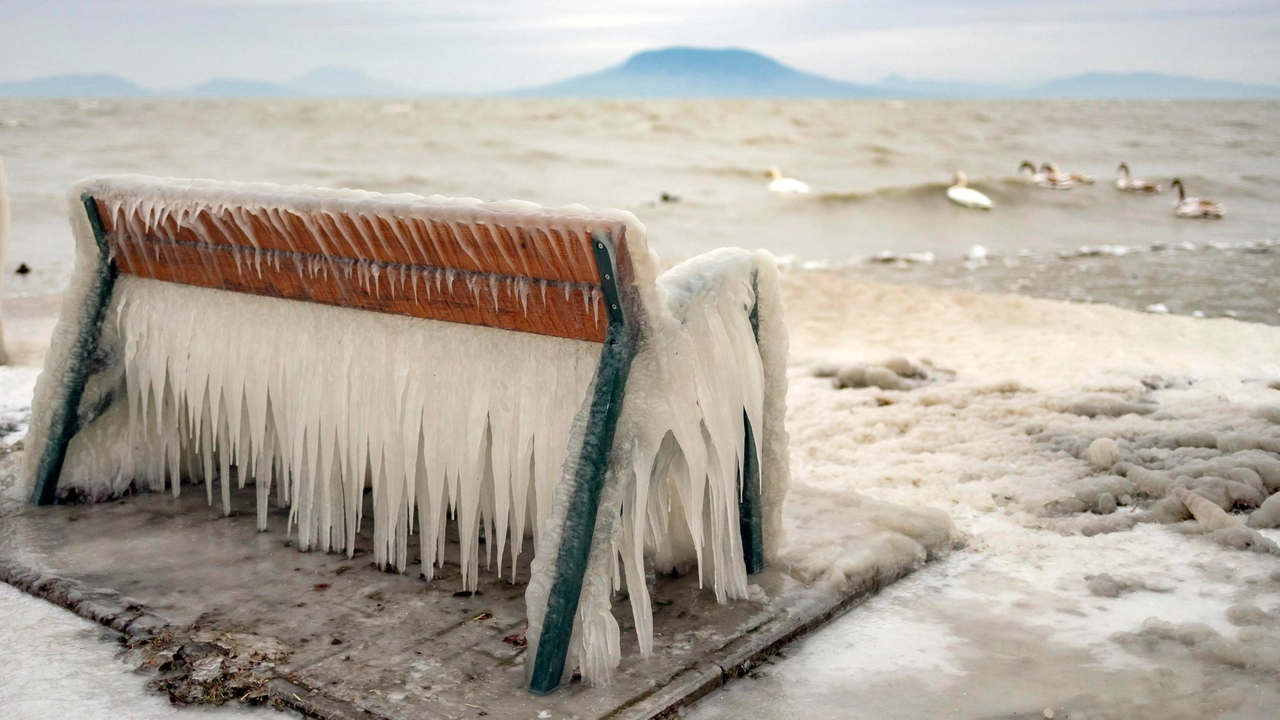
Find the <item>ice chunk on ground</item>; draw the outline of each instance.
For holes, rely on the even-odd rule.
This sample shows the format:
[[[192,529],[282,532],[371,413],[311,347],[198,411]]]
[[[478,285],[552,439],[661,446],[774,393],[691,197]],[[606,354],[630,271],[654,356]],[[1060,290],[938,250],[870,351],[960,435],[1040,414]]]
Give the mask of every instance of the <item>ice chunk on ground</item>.
[[[1102,597],[1118,597],[1121,590],[1121,586],[1112,576],[1106,573],[1086,577],[1088,590],[1093,594]]]
[[[1247,523],[1250,528],[1257,529],[1269,529],[1280,528],[1280,492],[1271,496],[1256,510],[1250,514]]]
[[[1260,625],[1268,620],[1268,614],[1255,604],[1251,603],[1238,603],[1227,609],[1227,618],[1233,625],[1242,626],[1255,626]]]
[[[1108,469],[1121,460],[1119,445],[1112,438],[1098,438],[1091,443],[1086,453],[1086,459],[1096,468],[1102,470]]]
[[[1096,509],[1099,514],[1107,514],[1114,513],[1118,506],[1115,497],[1110,493],[1102,493],[1097,496],[1096,503]]]

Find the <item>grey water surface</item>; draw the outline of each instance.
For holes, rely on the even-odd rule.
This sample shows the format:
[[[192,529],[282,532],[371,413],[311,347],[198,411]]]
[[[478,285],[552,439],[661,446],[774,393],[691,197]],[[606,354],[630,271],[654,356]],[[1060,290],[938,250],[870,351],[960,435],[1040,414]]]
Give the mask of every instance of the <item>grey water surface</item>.
[[[73,257],[64,196],[71,183],[89,175],[126,173],[259,181],[499,199],[520,198],[554,206],[574,203],[631,210],[648,226],[650,246],[669,262],[722,246],[764,247],[797,263],[829,263],[874,278],[1144,307],[1161,302],[1174,313],[1239,314],[1255,321],[1280,322],[1280,283],[1270,282],[1280,264],[1280,250],[1267,243],[1280,237],[1280,103],[1275,101],[544,100],[71,100],[0,98],[0,152],[8,167],[14,231],[3,284],[5,296],[56,294],[66,283]],[[1180,176],[1192,193],[1226,203],[1229,215],[1219,222],[1176,219],[1173,194],[1139,195],[1119,192],[1112,183],[1121,160],[1139,176],[1165,183]],[[1016,172],[1022,160],[1056,162],[1065,170],[1093,174],[1098,182],[1061,192],[1037,187]],[[1182,251],[1091,255],[1106,281],[1081,284],[1059,256],[1077,256],[1081,245]],[[996,203],[989,213],[951,206],[943,193],[956,169]],[[881,253],[933,253],[934,264],[903,274],[863,260]],[[806,196],[768,193],[765,172],[771,165],[811,185]],[[972,271],[961,264],[973,245],[982,245],[1003,262]],[[33,272],[12,275],[21,262]]]

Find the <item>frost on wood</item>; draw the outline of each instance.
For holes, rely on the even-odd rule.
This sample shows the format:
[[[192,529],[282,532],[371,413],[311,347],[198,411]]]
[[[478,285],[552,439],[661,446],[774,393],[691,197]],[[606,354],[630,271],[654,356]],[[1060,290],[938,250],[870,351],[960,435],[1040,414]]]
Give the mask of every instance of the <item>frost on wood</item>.
[[[464,590],[474,588],[480,564],[511,570],[526,538],[534,542],[535,560],[528,592],[530,656],[535,652],[576,469],[585,441],[582,418],[600,359],[600,343],[185,285],[122,273],[109,300],[95,354],[74,360],[91,368],[58,488],[101,500],[135,486],[178,493],[184,478],[203,483],[209,500],[229,509],[232,485],[255,485],[261,527],[271,500],[288,509],[299,548],[351,552],[370,493],[376,562],[405,570],[410,535],[417,533],[426,577],[444,558],[446,521],[458,527]],[[68,394],[76,336],[91,323],[88,297],[100,256],[80,198],[92,194],[117,232],[164,242],[165,230],[213,243],[235,236],[255,248],[232,266],[207,271],[251,277],[290,252],[268,250],[267,229],[297,239],[296,218],[309,217],[324,227],[308,235],[342,248],[342,257],[312,252],[314,267],[298,267],[301,281],[333,276],[368,294],[406,296],[464,282],[477,307],[514,295],[530,317],[528,298],[554,291],[578,298],[588,322],[606,324],[599,293],[571,256],[599,223],[625,228],[625,258],[635,285],[623,288],[628,327],[638,343],[606,475],[566,673],[579,666],[588,682],[605,683],[619,659],[619,630],[608,610],[612,595],[627,583],[643,655],[652,651],[652,617],[644,578],[647,563],[662,571],[696,571],[721,601],[748,596],[738,520],[746,423],[757,437],[766,557],[776,556],[787,479],[785,413],[787,343],[775,265],[768,253],[722,250],[680,265],[659,279],[639,221],[627,213],[455,199],[129,177],[86,181],[70,195],[78,263],[36,393],[24,476],[47,445],[51,409]],[[444,217],[452,238],[498,237],[491,245],[459,243],[458,264],[507,268],[488,277],[429,266],[440,239],[409,233],[406,218],[430,224]],[[114,237],[116,253],[138,252],[137,263],[164,261],[164,250]],[[418,264],[408,271],[371,260],[401,251]],[[760,346],[748,315],[758,305]],[[352,271],[343,258],[365,263]]]

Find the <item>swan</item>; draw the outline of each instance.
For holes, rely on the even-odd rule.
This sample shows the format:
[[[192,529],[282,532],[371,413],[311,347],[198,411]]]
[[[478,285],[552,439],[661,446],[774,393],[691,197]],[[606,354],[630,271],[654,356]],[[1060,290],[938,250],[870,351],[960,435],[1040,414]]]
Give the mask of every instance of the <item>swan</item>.
[[[947,189],[946,194],[949,200],[963,207],[986,210],[990,210],[993,205],[991,200],[984,194],[967,186],[967,177],[963,171],[956,171],[954,180],[955,184]]]
[[[1178,200],[1175,206],[1175,216],[1182,218],[1194,218],[1221,219],[1226,213],[1226,209],[1221,203],[1196,197],[1186,197],[1182,181],[1178,178],[1173,178],[1170,186],[1178,190]]]
[[[1031,174],[1030,178],[1032,182],[1038,185],[1044,186],[1049,179],[1049,176],[1046,170],[1037,170],[1036,166],[1031,161],[1023,161],[1018,170],[1019,174],[1024,170],[1029,170]]]
[[[809,193],[809,186],[805,183],[799,180],[792,178],[783,177],[780,171],[777,167],[770,167],[766,174],[771,180],[768,186],[769,191],[776,193],[790,194],[797,193]]]
[[[1044,163],[1041,168],[1052,177],[1054,182],[1061,184],[1070,183],[1068,187],[1074,187],[1080,184],[1093,184],[1093,178],[1083,173],[1065,173],[1061,170],[1057,168],[1057,163]]]
[[[1069,175],[1065,175],[1060,172],[1055,164],[1049,163],[1044,163],[1041,168],[1041,173],[1045,179],[1038,184],[1042,187],[1058,190],[1067,190],[1075,187],[1081,182]]]
[[[1143,179],[1130,177],[1130,170],[1126,162],[1121,162],[1117,169],[1123,175],[1116,180],[1116,186],[1119,190],[1131,192],[1152,193],[1156,193],[1162,191],[1162,186],[1153,182]]]
[[[1079,184],[1095,184],[1095,179],[1091,176],[1076,172],[1063,173],[1059,171],[1056,164],[1049,163],[1049,165],[1055,175],[1057,175],[1066,180],[1069,180]]]

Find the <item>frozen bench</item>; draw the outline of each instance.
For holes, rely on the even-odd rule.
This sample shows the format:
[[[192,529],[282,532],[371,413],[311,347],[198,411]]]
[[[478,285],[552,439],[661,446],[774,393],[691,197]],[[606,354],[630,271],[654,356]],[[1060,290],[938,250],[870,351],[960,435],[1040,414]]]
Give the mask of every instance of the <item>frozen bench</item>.
[[[68,493],[102,500],[133,488],[180,492],[182,478],[203,479],[211,503],[215,477],[228,512],[232,482],[254,481],[262,530],[273,484],[303,549],[352,552],[369,490],[373,507],[375,560],[405,570],[408,534],[419,532],[423,574],[445,561],[446,522],[457,519],[464,587],[475,588],[482,525],[487,561],[495,550],[500,572],[508,545],[512,578],[527,530],[536,545],[527,596],[530,690],[549,693],[578,666],[588,682],[603,683],[617,664],[617,627],[608,609],[614,585],[625,575],[643,654],[651,652],[651,613],[644,577],[646,557],[661,570],[696,567],[720,599],[746,597],[746,575],[760,571],[776,546],[782,498],[786,488],[785,339],[773,260],[766,254],[724,249],[677,267],[659,279],[640,224],[628,213],[446,198],[126,176],[85,180],[70,195],[78,252],[76,269],[36,392],[24,468],[35,504],[49,504]]]

